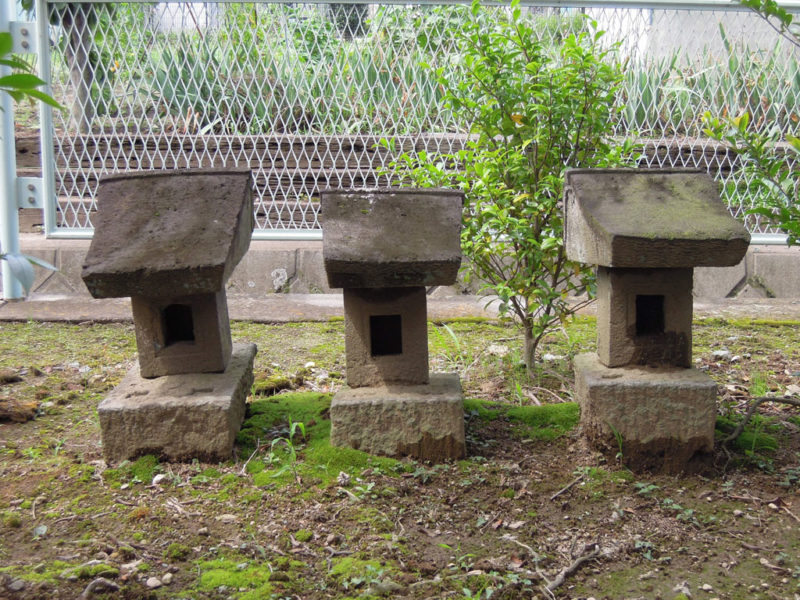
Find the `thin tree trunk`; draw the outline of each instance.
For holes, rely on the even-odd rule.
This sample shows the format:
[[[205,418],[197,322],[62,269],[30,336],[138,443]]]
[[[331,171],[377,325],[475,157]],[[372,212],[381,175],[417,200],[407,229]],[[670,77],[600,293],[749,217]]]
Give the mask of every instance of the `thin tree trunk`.
[[[91,99],[91,90],[93,79],[93,73],[90,58],[90,51],[93,43],[91,28],[88,16],[85,11],[94,9],[80,4],[70,4],[66,10],[62,22],[67,27],[68,35],[65,47],[65,52],[70,75],[71,86],[74,93],[74,97],[71,108],[71,121],[78,133],[86,133],[90,132],[94,112]]]
[[[526,372],[529,378],[534,375],[535,354],[537,343],[534,337],[531,325],[527,321],[523,323],[524,343],[524,360],[526,368]]]

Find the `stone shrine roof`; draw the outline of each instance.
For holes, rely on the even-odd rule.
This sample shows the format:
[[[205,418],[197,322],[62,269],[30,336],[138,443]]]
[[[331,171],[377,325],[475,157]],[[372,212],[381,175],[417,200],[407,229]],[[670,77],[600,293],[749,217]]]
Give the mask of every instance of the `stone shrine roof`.
[[[250,170],[198,170],[113,175],[103,178],[98,186],[94,236],[83,266],[82,277],[92,296],[99,298],[131,296],[164,297],[211,293],[221,290],[235,267],[248,249],[254,224]]]
[[[567,255],[571,260],[610,267],[637,268],[685,268],[703,266],[733,266],[742,259],[749,245],[750,235],[740,222],[731,216],[719,195],[718,183],[704,171],[683,169],[663,170],[623,169],[577,169],[567,171],[565,178],[565,242]]]
[[[460,230],[464,195],[460,191],[445,189],[380,188],[369,190],[326,190],[321,193],[321,214],[323,226],[323,259],[330,287],[362,288],[449,285],[454,284],[461,262]]]

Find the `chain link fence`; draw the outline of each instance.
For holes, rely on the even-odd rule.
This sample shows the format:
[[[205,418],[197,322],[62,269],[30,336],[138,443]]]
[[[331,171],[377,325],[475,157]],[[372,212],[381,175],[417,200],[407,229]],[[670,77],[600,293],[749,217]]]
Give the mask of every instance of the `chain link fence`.
[[[448,152],[462,147],[470,128],[445,109],[435,70],[457,77],[460,66],[458,31],[471,10],[464,4],[385,4],[258,2],[63,3],[45,0],[49,22],[50,69],[53,93],[69,110],[54,115],[52,134],[57,232],[90,235],[96,185],[102,174],[119,171],[208,167],[251,167],[255,181],[256,238],[319,237],[318,191],[327,187],[366,187],[390,183],[384,171],[400,151]],[[747,184],[734,157],[703,135],[702,114],[736,115],[749,110],[755,127],[796,131],[800,105],[800,74],[796,51],[755,14],[701,4],[661,6],[650,1],[646,7],[612,8],[601,5],[564,6],[528,5],[524,8],[545,43],[553,45],[595,20],[610,43],[619,43],[626,74],[615,136],[634,139],[643,149],[642,167],[704,167],[721,179],[732,214],[743,218],[752,233],[772,232],[754,216],[744,216],[748,206]],[[383,137],[395,140],[392,150],[378,143]],[[493,6],[499,19],[509,8]]]

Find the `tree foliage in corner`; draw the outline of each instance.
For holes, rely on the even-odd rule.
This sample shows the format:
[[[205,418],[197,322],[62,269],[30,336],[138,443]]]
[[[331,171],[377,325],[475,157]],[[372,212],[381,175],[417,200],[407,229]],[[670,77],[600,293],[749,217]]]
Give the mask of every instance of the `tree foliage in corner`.
[[[755,131],[750,126],[750,115],[746,112],[738,116],[722,118],[706,113],[703,118],[706,125],[706,134],[733,149],[743,160],[745,173],[752,182],[749,192],[753,194],[751,214],[757,214],[786,233],[788,245],[800,243],[800,200],[798,196],[800,181],[794,164],[800,163],[800,139],[792,132],[784,133],[776,126],[764,133]],[[741,0],[741,4],[758,13],[780,35],[800,50],[800,25],[794,21],[793,15],[782,8],[773,0]]]
[[[609,141],[616,104],[616,93],[623,79],[614,48],[604,48],[594,23],[588,22],[584,32],[566,37],[557,49],[539,42],[532,23],[524,18],[518,2],[513,2],[509,16],[497,19],[498,12],[488,13],[476,1],[472,6],[472,16],[458,34],[462,59],[459,76],[449,79],[439,72],[440,84],[446,92],[446,103],[460,121],[471,124],[472,137],[464,150],[448,155],[404,155],[393,165],[404,180],[418,186],[459,186],[466,194],[461,245],[469,264],[465,267],[501,300],[501,313],[514,317],[524,330],[526,366],[532,374],[536,350],[543,337],[580,307],[568,302],[570,293],[585,290],[593,292],[594,276],[591,268],[567,260],[564,251],[562,201],[565,168],[616,166],[622,163],[630,149],[612,146]]]

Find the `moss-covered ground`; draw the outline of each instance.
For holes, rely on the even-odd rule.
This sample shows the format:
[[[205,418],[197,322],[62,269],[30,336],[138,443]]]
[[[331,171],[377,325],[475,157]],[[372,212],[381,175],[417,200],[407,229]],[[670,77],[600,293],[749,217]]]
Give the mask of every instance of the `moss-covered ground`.
[[[0,386],[0,409],[16,404],[32,407],[36,418],[0,421],[0,598],[246,599],[293,598],[681,598],[796,598],[800,593],[800,414],[796,409],[765,404],[736,444],[717,450],[706,472],[680,477],[630,472],[623,456],[602,455],[588,448],[579,432],[580,411],[573,394],[572,360],[576,353],[594,350],[595,323],[580,317],[546,339],[533,380],[520,363],[522,339],[511,325],[475,320],[428,324],[431,369],[459,372],[465,393],[468,458],[439,466],[330,447],[328,409],[333,394],[345,383],[343,321],[270,325],[233,323],[233,339],[257,343],[256,380],[232,459],[221,464],[169,463],[151,455],[110,467],[102,460],[96,406],[136,360],[131,325],[0,324],[0,368],[15,376]],[[795,391],[800,383],[800,327],[791,321],[696,320],[693,344],[696,367],[707,370],[719,386],[718,436],[720,440],[738,424],[749,397]],[[545,587],[582,555],[592,555],[549,593]]]

